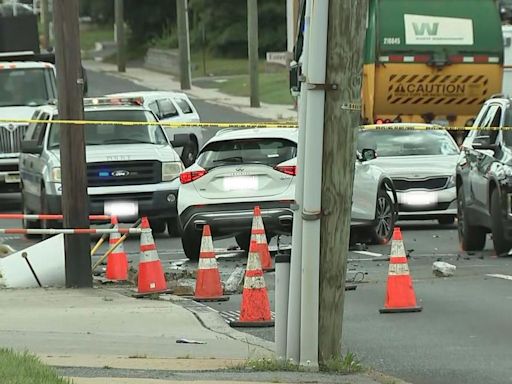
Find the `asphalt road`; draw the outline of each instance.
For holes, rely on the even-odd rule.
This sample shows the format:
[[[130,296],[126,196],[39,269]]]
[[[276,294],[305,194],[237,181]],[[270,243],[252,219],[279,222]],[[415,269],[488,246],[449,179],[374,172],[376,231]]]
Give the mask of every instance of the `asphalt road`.
[[[368,252],[350,251],[349,277],[365,278],[356,291],[346,292],[343,344],[344,349],[355,353],[363,364],[416,384],[499,384],[512,383],[512,365],[509,360],[512,353],[512,258],[497,258],[492,251],[492,240],[487,241],[486,251],[470,254],[460,253],[455,226],[441,227],[432,222],[420,223],[401,223],[406,249],[410,251],[409,264],[417,297],[424,310],[419,313],[395,314],[378,314],[384,302],[388,263],[378,259],[389,254],[390,246],[369,246]],[[105,74],[89,73],[92,94],[135,90],[141,88],[131,83]],[[161,259],[166,269],[183,261],[184,257],[179,239],[164,234],[155,236]],[[201,116],[206,121],[252,121],[251,117],[209,104],[197,102]],[[222,277],[226,279],[234,268],[244,264],[245,256],[239,253],[222,252],[224,257],[219,259]],[[435,277],[432,273],[432,263],[437,260],[445,261],[458,266],[454,276],[449,278]],[[0,211],[5,212],[19,212],[19,195],[2,195],[0,199]],[[239,310],[241,295],[233,295],[228,302],[209,304],[220,312]],[[138,239],[127,241],[126,249],[134,267],[138,259]],[[3,240],[18,250],[34,242],[5,235]],[[246,331],[267,339],[273,340],[273,328],[247,329]],[[274,286],[274,273],[267,273],[265,276],[273,308]],[[236,243],[228,239],[215,243],[216,247],[225,249]],[[19,226],[20,222],[0,221],[1,228]],[[506,275],[502,278],[487,276],[494,274]]]

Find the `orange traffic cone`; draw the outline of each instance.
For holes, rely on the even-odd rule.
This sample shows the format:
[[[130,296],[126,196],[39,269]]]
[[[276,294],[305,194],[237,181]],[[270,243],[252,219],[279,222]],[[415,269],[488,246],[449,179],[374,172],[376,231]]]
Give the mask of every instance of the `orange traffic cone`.
[[[144,216],[141,223],[142,232],[141,234],[140,255],[138,281],[138,294],[147,294],[165,292],[167,291],[167,287],[163,270],[157,251],[149,224],[148,219]]]
[[[272,262],[267,241],[266,234],[260,208],[258,205],[254,209],[253,219],[251,233],[251,241],[256,241],[258,247],[257,251],[260,257],[261,265],[263,271],[273,271],[276,269],[272,267]]]
[[[240,315],[238,321],[231,322],[230,325],[234,327],[267,327],[274,326],[274,321],[272,320],[268,295],[258,253],[258,246],[255,241],[251,241],[245,276]]]
[[[223,295],[223,289],[221,283],[220,274],[218,268],[209,225],[205,225],[203,228],[203,233],[201,245],[199,262],[198,266],[195,289],[195,293],[193,299],[196,301],[224,301],[229,300],[229,297]]]
[[[390,260],[387,283],[387,289],[384,308],[379,310],[380,313],[420,312],[423,308],[417,305],[416,298],[411,277],[409,271],[406,254],[400,229],[395,227],[392,240]]]
[[[124,250],[124,246],[122,241],[117,247],[108,257],[106,271],[106,278],[110,280],[121,281],[126,281],[128,277],[128,260],[126,252]],[[109,243],[110,247],[114,246],[118,241],[121,237],[120,232],[110,234]],[[115,229],[118,229],[118,221],[116,216],[111,217],[111,223]]]

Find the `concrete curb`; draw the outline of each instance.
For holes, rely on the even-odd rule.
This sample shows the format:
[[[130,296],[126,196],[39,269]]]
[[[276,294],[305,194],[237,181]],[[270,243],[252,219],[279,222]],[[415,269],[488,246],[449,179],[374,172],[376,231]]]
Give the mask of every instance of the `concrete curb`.
[[[265,349],[274,354],[275,348],[274,343],[252,335],[241,332],[230,327],[224,320],[217,311],[207,306],[189,299],[171,295],[160,295],[160,300],[170,301],[183,307],[193,313],[202,325],[209,330],[222,334],[236,340]],[[264,357],[262,356],[253,356],[256,357]]]

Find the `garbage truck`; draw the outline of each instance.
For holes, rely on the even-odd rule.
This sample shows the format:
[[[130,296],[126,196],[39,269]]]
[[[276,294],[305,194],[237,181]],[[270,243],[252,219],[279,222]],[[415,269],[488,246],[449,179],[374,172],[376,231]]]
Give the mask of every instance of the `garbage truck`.
[[[483,102],[495,94],[501,93],[503,72],[503,43],[500,14],[494,0],[369,0],[363,69],[361,119],[364,124],[391,122],[433,123],[458,127],[471,125]],[[303,36],[299,33],[293,59],[299,65],[291,71],[291,82],[292,90],[298,91],[297,75],[300,69]],[[451,132],[460,140],[463,132]],[[302,20],[305,13],[303,3]]]

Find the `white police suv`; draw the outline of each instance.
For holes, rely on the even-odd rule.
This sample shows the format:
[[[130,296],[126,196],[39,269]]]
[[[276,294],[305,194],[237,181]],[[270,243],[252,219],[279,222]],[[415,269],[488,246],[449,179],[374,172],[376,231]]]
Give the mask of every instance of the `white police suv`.
[[[87,176],[90,214],[116,214],[122,219],[137,216],[149,216],[154,233],[164,232],[168,224],[169,233],[173,233],[176,226],[176,203],[179,173],[184,169],[182,162],[170,143],[164,130],[151,110],[144,108],[140,99],[134,98],[95,98],[84,99],[85,119],[99,122],[85,125]],[[62,193],[60,155],[60,125],[53,122],[58,119],[57,108],[54,104],[38,108],[32,119],[42,122],[30,124],[22,144],[20,159],[20,169],[23,211],[28,214],[41,213],[56,214],[61,213],[61,197]],[[114,123],[122,121],[140,122],[140,125],[122,125]],[[35,227],[40,222],[24,222],[25,227]],[[52,222],[41,221],[40,225],[44,228],[51,226]]]

